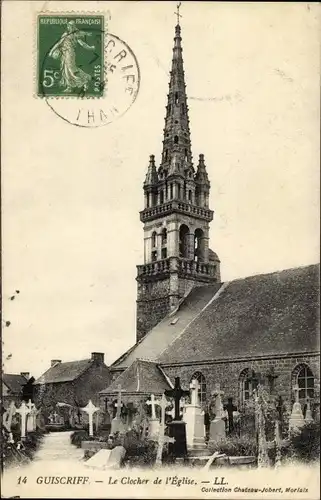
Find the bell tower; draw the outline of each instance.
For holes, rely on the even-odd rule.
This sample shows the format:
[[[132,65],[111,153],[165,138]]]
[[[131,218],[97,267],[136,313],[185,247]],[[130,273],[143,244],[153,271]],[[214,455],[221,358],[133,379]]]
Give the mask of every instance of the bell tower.
[[[186,89],[183,64],[181,30],[178,13],[178,20],[175,30],[173,53],[165,120],[162,154],[159,168],[156,167],[154,155],[151,155],[143,188],[145,204],[144,208],[140,213],[140,219],[144,225],[144,265],[137,265],[137,342],[141,338],[170,312],[176,308],[181,300],[194,286],[209,284],[220,281],[220,262],[217,256],[209,247],[209,224],[213,219],[213,212],[209,207],[210,184],[203,154],[199,154],[199,160],[195,171],[192,158]]]

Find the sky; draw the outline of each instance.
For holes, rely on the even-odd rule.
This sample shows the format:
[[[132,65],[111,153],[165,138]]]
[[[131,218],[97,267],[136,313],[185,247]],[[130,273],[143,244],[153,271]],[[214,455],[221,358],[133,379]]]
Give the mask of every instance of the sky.
[[[140,66],[141,82],[138,98],[124,116],[105,126],[91,129],[72,126],[53,113],[43,100],[34,96],[35,58],[35,16],[40,10],[61,11],[62,2],[11,2],[3,3],[2,84],[2,268],[3,319],[11,322],[10,327],[3,329],[5,373],[28,371],[36,377],[49,367],[51,358],[66,361],[88,358],[93,351],[103,352],[108,365],[135,343],[136,265],[143,263],[143,229],[138,213],[143,207],[143,183],[150,154],[154,154],[159,165],[175,23],[175,2],[81,2],[81,11],[110,11],[110,31],[126,42],[134,52]],[[245,276],[311,264],[319,261],[319,134],[320,16],[318,4],[298,3],[239,3],[182,2],[181,13],[182,41],[194,162],[203,152],[211,184],[210,206],[215,212],[210,233],[211,247],[220,256],[222,281]],[[65,11],[78,10],[80,2],[63,2]],[[16,289],[21,292],[10,300]]]

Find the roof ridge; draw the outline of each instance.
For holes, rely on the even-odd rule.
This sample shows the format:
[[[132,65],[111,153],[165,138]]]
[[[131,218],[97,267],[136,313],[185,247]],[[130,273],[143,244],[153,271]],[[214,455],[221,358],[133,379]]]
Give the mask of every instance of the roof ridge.
[[[157,359],[158,359],[170,348],[172,344],[178,340],[183,335],[186,330],[203,312],[213,301],[217,299],[230,283],[229,281],[223,283],[221,287],[219,289],[195,317],[190,321],[180,333],[173,341],[173,342],[166,346],[166,347],[163,351],[158,354]]]

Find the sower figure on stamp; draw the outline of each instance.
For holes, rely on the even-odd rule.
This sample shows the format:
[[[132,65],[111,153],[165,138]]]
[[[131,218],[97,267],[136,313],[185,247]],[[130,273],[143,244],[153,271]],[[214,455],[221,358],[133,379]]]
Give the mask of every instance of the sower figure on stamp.
[[[59,85],[65,88],[64,92],[69,92],[74,88],[81,88],[86,89],[91,78],[92,77],[76,65],[76,46],[78,44],[85,49],[90,50],[95,50],[95,45],[89,46],[82,38],[92,34],[80,30],[75,26],[75,21],[70,20],[67,25],[67,30],[62,35],[60,39],[53,47],[50,51],[49,55],[55,59],[61,59],[61,77]]]

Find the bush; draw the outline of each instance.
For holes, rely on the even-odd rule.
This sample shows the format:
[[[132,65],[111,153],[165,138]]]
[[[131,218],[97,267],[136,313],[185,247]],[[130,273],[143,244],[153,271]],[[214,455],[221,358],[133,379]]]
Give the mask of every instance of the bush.
[[[38,449],[43,438],[44,433],[38,430],[31,432],[27,434],[25,439],[21,442],[20,432],[11,433],[14,441],[13,443],[9,442],[9,434],[3,430],[3,461],[5,468],[9,467],[13,465],[19,465],[30,462],[33,458],[35,453]]]
[[[290,443],[289,447],[291,452],[292,457],[300,460],[305,462],[309,462],[319,460],[320,454],[320,429],[318,423],[313,422],[306,425],[300,429],[300,432],[290,435],[289,439]]]
[[[216,451],[226,454],[228,456],[257,456],[257,446],[256,439],[248,437],[229,436],[224,438],[215,444],[209,444],[209,449],[212,454]]]
[[[81,446],[82,441],[87,441],[92,439],[89,435],[89,433],[85,430],[78,430],[76,431],[75,431],[71,434],[70,439],[71,444],[77,447],[78,448],[82,447]]]

